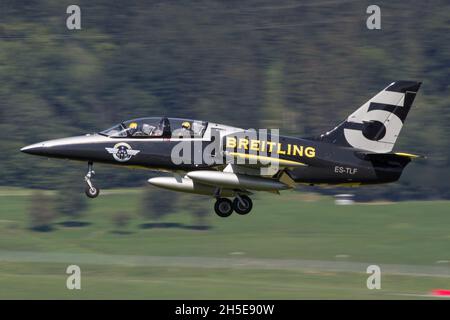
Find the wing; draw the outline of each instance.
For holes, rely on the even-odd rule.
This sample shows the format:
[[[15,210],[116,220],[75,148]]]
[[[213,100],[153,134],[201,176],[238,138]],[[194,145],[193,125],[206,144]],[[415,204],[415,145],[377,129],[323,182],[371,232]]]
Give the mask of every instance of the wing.
[[[302,162],[273,157],[263,156],[253,154],[234,152],[226,152],[225,154],[234,158],[243,160],[244,163],[239,165],[253,167],[261,167],[276,166],[284,168],[291,167],[297,167],[308,166]],[[248,160],[248,163],[244,161]]]
[[[279,167],[274,175],[265,175],[264,168],[251,168],[238,165],[228,164],[223,171],[205,170],[192,171],[187,173],[188,178],[200,183],[220,188],[246,190],[264,191],[275,192],[292,188],[295,185],[293,181],[285,170],[280,170]]]

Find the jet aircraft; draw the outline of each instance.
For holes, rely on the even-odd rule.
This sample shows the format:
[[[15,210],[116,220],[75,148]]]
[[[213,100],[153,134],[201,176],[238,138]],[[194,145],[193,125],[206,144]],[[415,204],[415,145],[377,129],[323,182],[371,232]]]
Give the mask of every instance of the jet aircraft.
[[[387,183],[397,181],[408,163],[419,156],[408,153],[392,151],[421,83],[413,81],[395,81],[365,103],[333,129],[320,135],[308,138],[299,138],[280,135],[272,130],[250,130],[211,122],[187,119],[160,117],[139,118],[125,121],[98,133],[41,142],[24,147],[21,152],[47,157],[77,160],[87,162],[88,171],[85,177],[87,197],[94,198],[99,195],[99,188],[93,184],[93,162],[116,164],[172,173],[172,176],[160,176],[151,178],[147,181],[154,186],[176,191],[207,195],[215,198],[215,212],[221,217],[229,217],[233,211],[244,216],[252,210],[253,204],[250,196],[255,190],[278,193],[282,190],[291,189],[297,184],[347,186]]]

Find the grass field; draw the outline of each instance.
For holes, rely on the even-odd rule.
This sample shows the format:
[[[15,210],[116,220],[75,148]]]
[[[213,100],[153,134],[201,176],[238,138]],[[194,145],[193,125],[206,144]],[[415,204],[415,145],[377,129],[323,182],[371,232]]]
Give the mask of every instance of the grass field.
[[[298,192],[287,192],[280,196],[260,193],[256,198],[253,212],[247,216],[232,215],[228,220],[216,217],[212,211],[207,221],[211,228],[206,230],[191,228],[194,219],[184,211],[168,216],[169,228],[153,228],[137,214],[141,193],[140,189],[112,190],[90,202],[88,213],[79,221],[86,222],[83,227],[68,227],[63,216],[58,219],[52,232],[36,232],[28,229],[29,223],[26,212],[29,205],[29,190],[2,188],[0,194],[0,298],[76,298],[193,299],[208,298],[212,299],[233,298],[277,299],[324,298],[389,299],[425,297],[433,288],[450,288],[450,202],[416,202],[357,204],[349,206],[336,206],[331,198],[306,195]],[[365,265],[376,264],[382,266],[382,290],[367,290]],[[67,290],[65,269],[70,264],[78,264],[82,271],[82,290]],[[126,229],[117,233],[110,217],[117,212],[128,212],[134,218]],[[213,201],[200,196],[199,201]]]

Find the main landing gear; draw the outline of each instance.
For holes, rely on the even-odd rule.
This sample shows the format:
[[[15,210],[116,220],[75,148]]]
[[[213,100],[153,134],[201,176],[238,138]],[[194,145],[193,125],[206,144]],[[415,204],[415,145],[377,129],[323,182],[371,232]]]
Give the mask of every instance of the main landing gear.
[[[247,215],[251,210],[253,205],[252,201],[248,196],[244,195],[239,195],[232,201],[226,198],[222,198],[218,197],[214,206],[215,211],[218,216],[223,217],[227,217],[231,215],[233,211],[241,215]]]
[[[85,179],[86,184],[85,191],[86,195],[90,198],[95,198],[99,195],[100,189],[97,187],[95,187],[91,180],[91,179],[95,174],[96,173],[92,170],[93,168],[93,164],[94,163],[90,162],[88,164],[88,171],[84,179]]]

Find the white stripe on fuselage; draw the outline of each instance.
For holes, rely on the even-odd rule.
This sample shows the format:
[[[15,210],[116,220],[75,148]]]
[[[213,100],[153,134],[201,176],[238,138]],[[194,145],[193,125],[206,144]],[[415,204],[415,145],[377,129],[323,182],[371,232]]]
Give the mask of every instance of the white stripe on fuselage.
[[[64,145],[72,145],[90,143],[105,143],[112,142],[110,143],[125,142],[160,142],[164,141],[168,142],[189,141],[203,141],[203,138],[129,138],[113,137],[115,138],[94,134],[96,135],[90,135],[71,137],[52,140],[46,141],[36,144],[36,146],[45,147],[52,147]]]

